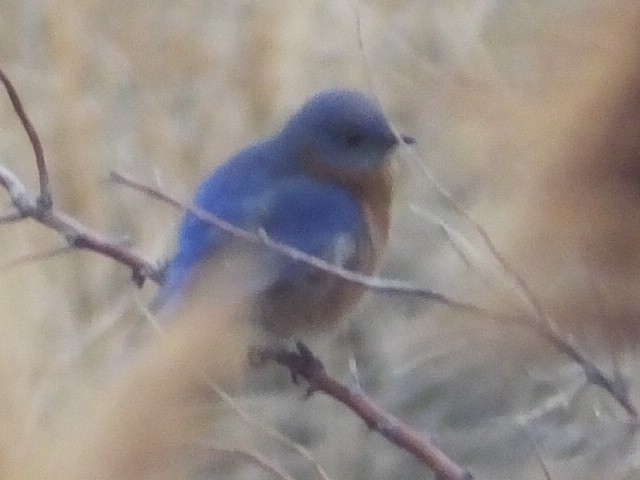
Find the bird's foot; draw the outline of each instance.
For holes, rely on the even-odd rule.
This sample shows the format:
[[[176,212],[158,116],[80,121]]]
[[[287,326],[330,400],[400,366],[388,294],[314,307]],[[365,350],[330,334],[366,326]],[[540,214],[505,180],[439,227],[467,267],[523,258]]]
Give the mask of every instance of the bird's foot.
[[[262,366],[269,361],[274,361],[288,368],[290,372],[292,382],[297,385],[299,377],[304,377],[310,384],[314,384],[310,380],[324,374],[325,368],[321,360],[316,356],[312,352],[304,343],[297,341],[295,350],[283,347],[263,346],[253,346],[249,347],[248,357],[249,361],[252,366]],[[306,394],[307,399],[315,392],[315,388],[309,387]]]

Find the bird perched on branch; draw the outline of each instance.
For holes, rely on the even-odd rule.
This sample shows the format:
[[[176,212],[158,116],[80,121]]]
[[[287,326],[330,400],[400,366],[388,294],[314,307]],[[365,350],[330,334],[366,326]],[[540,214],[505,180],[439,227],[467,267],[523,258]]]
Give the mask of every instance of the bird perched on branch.
[[[388,237],[392,185],[390,155],[399,143],[377,103],[362,93],[348,90],[319,92],[290,117],[280,132],[235,154],[201,184],[195,197],[194,205],[240,228],[254,232],[264,232],[269,238],[346,269],[368,274],[375,273]],[[224,273],[232,282],[242,269],[228,259],[240,254],[251,258],[236,288],[254,296],[254,317],[263,329],[278,336],[289,336],[301,331],[324,329],[334,324],[353,307],[363,292],[363,288],[306,264],[295,261],[262,245],[252,245],[187,213],[179,227],[177,252],[168,265],[166,281],[154,303],[159,312],[174,312],[182,307],[195,289],[215,300],[216,291],[207,288],[207,265],[228,263]],[[411,137],[402,137],[405,142],[412,143]]]

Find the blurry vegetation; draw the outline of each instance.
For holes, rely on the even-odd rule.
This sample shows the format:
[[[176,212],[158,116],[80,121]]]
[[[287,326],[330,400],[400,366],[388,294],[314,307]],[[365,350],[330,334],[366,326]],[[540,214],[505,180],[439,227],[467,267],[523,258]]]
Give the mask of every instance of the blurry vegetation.
[[[398,185],[391,246],[383,275],[411,280],[458,298],[510,312],[526,310],[518,291],[507,284],[470,225],[451,208],[426,177],[427,170],[486,228],[500,251],[529,284],[549,313],[604,368],[628,375],[633,399],[640,399],[636,349],[640,335],[640,10],[632,1],[376,1],[366,2],[293,0],[190,2],[34,0],[4,0],[0,8],[0,64],[17,88],[42,141],[48,159],[56,204],[87,224],[129,242],[160,261],[170,253],[178,214],[164,205],[106,182],[110,169],[126,172],[187,201],[201,178],[237,149],[275,130],[295,107],[318,90],[334,86],[354,87],[376,94],[397,129],[416,137],[419,145],[398,155]],[[240,381],[240,333],[226,321],[237,308],[224,303],[206,337],[179,331],[167,356],[152,349],[128,372],[120,350],[121,332],[144,320],[136,305],[152,293],[151,285],[138,293],[127,269],[95,254],[80,252],[0,271],[1,474],[6,478],[92,478],[96,468],[107,478],[176,478],[167,465],[180,465],[196,478],[266,478],[266,473],[243,461],[209,461],[210,472],[190,468],[189,459],[170,462],[194,426],[201,440],[219,447],[258,450],[299,478],[318,478],[313,465],[298,453],[241,419],[206,387],[180,384],[187,366],[207,369],[237,396],[237,405],[307,447],[333,479],[424,478],[426,468],[376,435],[340,405],[319,395],[303,403],[283,372],[277,379]],[[350,356],[356,360],[362,386],[387,409],[432,436],[449,455],[481,478],[544,479],[535,448],[555,478],[635,478],[638,474],[637,439],[626,428],[627,417],[609,397],[593,386],[586,389],[580,369],[525,329],[461,315],[416,301],[372,297],[338,334],[309,341],[334,375],[348,379]],[[0,161],[34,189],[38,183],[30,146],[4,92],[0,101]],[[0,224],[0,264],[61,244],[56,235],[32,223]],[[196,412],[179,411],[185,398],[198,400]],[[100,456],[120,445],[136,445],[141,449]],[[108,470],[131,460],[130,470]],[[211,359],[201,362],[209,344]],[[188,346],[197,337],[200,350]],[[67,462],[59,472],[46,471]]]

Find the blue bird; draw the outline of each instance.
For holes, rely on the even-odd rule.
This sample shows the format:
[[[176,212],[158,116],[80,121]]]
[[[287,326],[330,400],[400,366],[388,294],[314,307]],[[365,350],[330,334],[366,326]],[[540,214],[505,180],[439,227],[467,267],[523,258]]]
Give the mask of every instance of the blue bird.
[[[262,230],[272,239],[344,268],[367,274],[375,273],[388,237],[392,191],[390,155],[399,143],[377,103],[362,93],[349,90],[333,90],[320,93],[310,99],[290,117],[280,132],[233,155],[200,185],[194,200],[196,206],[243,229],[255,232]],[[192,290],[198,285],[206,291],[205,263],[223,262],[236,252],[252,251],[251,281],[242,286],[255,295],[255,321],[267,332],[284,338],[302,331],[322,330],[335,324],[357,303],[364,289],[303,263],[296,262],[263,246],[251,245],[196,218],[193,214],[186,213],[179,228],[176,254],[168,265],[165,283],[154,303],[160,312],[174,312],[182,308]],[[411,137],[403,137],[405,142],[412,143]],[[215,290],[207,293],[215,299]]]

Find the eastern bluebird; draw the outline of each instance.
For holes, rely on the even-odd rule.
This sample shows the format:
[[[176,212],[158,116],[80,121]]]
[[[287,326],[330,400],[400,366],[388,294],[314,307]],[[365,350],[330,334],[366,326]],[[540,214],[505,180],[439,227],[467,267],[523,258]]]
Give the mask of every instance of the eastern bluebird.
[[[392,182],[389,156],[399,142],[378,105],[371,99],[357,91],[334,90],[319,93],[306,102],[286,123],[279,133],[234,155],[200,185],[194,201],[195,205],[241,228],[255,232],[262,230],[273,240],[290,246],[344,268],[368,274],[375,273],[388,237]],[[225,262],[232,252],[252,249],[256,260],[252,265],[250,285],[242,284],[255,295],[255,315],[258,325],[268,332],[281,337],[331,326],[353,307],[363,292],[363,288],[302,263],[294,261],[263,246],[250,245],[186,213],[179,228],[177,252],[167,267],[166,281],[157,298],[160,311],[174,312],[181,307],[195,283],[206,286],[207,278],[201,274],[205,262]],[[402,137],[407,143],[414,142],[410,137]]]

